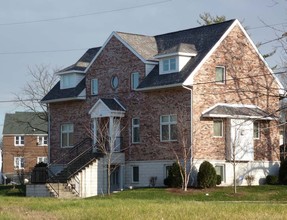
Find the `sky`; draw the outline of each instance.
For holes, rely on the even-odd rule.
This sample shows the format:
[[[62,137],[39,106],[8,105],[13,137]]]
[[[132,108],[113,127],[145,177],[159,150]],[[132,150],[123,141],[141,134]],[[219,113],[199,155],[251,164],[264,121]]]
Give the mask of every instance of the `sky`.
[[[0,72],[1,76],[0,85],[0,135],[2,131],[5,114],[24,110],[14,102],[15,94],[19,94],[30,78],[28,68],[34,68],[38,65],[47,65],[50,69],[63,68],[75,63],[84,53],[89,48],[102,46],[113,31],[118,31],[148,35],[152,36],[199,26],[199,15],[207,12],[214,16],[223,15],[228,19],[238,19],[247,30],[254,43],[267,43],[258,49],[263,53],[271,52],[273,48],[278,46],[277,42],[273,40],[281,36],[287,29],[287,0],[155,0],[83,0],[79,1],[63,0],[47,0],[43,1],[35,0],[18,0],[8,1],[0,0]],[[281,65],[280,49],[276,54],[266,61],[270,66]]]

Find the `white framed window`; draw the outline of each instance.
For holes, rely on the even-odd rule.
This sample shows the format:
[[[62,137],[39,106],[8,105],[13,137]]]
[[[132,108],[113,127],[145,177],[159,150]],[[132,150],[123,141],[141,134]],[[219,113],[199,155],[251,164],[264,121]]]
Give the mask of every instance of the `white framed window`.
[[[132,166],[132,182],[134,183],[138,183],[139,181],[139,166]]]
[[[140,122],[139,118],[133,118],[132,121],[132,143],[139,143],[140,141]]]
[[[221,66],[217,66],[215,69],[215,82],[221,84],[225,83],[225,67]]]
[[[214,119],[216,120],[213,120],[213,136],[216,137],[223,137],[223,120],[218,119]]]
[[[160,140],[163,141],[176,141],[177,139],[177,115],[163,115],[161,116],[160,117]]]
[[[169,176],[170,170],[172,166],[173,165],[165,165],[165,170],[164,177],[167,178]]]
[[[94,95],[98,95],[98,79],[92,79],[91,82],[91,94]]]
[[[61,125],[61,147],[72,147],[74,143],[74,125],[69,123],[70,124],[65,124]]]
[[[48,144],[48,136],[46,135],[39,135],[41,136],[37,136],[37,145],[40,146],[47,146]]]
[[[24,136],[22,135],[18,136],[15,136],[14,139],[14,146],[24,146]]]
[[[253,138],[256,139],[260,139],[260,123],[258,121],[254,121],[253,126]]]
[[[14,157],[14,169],[24,169],[24,157]]]
[[[221,181],[224,182],[225,182],[225,165],[223,164],[215,164],[214,169],[215,167],[216,174],[221,176]]]
[[[176,58],[167,58],[169,59],[165,59],[162,61],[162,65],[164,66],[162,66],[163,72],[168,72],[175,71],[176,69]]]
[[[139,83],[139,80],[140,76],[138,72],[135,72],[131,74],[131,89],[134,90],[138,87]]]
[[[48,158],[45,156],[41,156],[43,157],[37,157],[37,163],[41,163],[42,162],[47,164],[48,162]]]
[[[74,86],[74,83],[73,76],[69,74],[65,74],[61,75],[61,82],[60,80],[61,85],[61,89],[65,89],[70,88]]]

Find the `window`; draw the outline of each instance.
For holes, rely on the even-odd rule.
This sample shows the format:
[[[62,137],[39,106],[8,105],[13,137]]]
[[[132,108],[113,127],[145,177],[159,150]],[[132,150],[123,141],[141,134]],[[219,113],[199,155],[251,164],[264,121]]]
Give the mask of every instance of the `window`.
[[[92,79],[91,82],[91,94],[94,95],[98,95],[98,79]]]
[[[173,141],[177,140],[177,116],[175,115],[164,115],[160,117],[160,130],[161,136],[160,134],[161,140],[162,141]]]
[[[14,157],[14,169],[24,169],[24,157]]]
[[[216,164],[215,167],[216,174],[221,176],[221,181],[224,182],[225,182],[225,166],[222,164]]]
[[[61,78],[61,89],[64,89],[73,87],[73,79],[71,75],[62,75]]]
[[[41,163],[42,162],[47,164],[48,162],[48,158],[46,157],[37,157],[37,163]]]
[[[131,76],[131,89],[134,90],[138,87],[139,83],[139,80],[140,76],[138,72],[134,72],[136,73],[132,73]]]
[[[133,118],[132,121],[132,143],[139,143],[140,141],[140,122],[138,118]]]
[[[114,89],[118,88],[119,80],[117,76],[113,76],[111,80],[111,84],[113,89]]]
[[[260,137],[260,123],[257,121],[256,120],[253,124],[253,138],[255,139],[259,139]]]
[[[225,81],[225,68],[220,66],[218,66],[217,68],[216,66],[216,71],[215,82],[218,83],[224,83]]]
[[[223,135],[223,121],[221,120],[214,120],[213,123],[213,133],[214,135],[212,136],[217,137],[222,137]]]
[[[176,60],[175,58],[172,58],[168,59],[164,59],[163,62],[163,72],[175,71],[176,69]]]
[[[74,128],[73,124],[63,124],[61,127],[61,146],[64,147],[72,147],[74,143],[73,137],[74,135]]]
[[[133,166],[132,169],[132,182],[139,182],[139,167],[137,166]]]
[[[24,146],[24,136],[15,136],[14,139],[14,146]]]
[[[47,146],[48,144],[48,136],[44,135],[42,136],[38,136],[37,139],[37,145],[40,146]]]
[[[172,167],[172,165],[166,165],[165,168],[165,178],[167,178],[169,176],[170,170]]]

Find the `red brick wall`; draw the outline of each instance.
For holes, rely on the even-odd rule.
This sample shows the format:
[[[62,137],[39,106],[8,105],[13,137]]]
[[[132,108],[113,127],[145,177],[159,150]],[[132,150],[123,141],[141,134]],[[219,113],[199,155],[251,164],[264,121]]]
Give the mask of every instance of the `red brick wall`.
[[[235,27],[222,43],[205,63],[195,76],[194,80],[193,113],[194,111],[193,120],[194,147],[196,158],[207,159],[225,159],[225,151],[226,135],[222,138],[213,138],[213,123],[212,119],[204,119],[200,118],[203,111],[218,103],[243,104],[257,105],[268,112],[276,114],[276,110],[278,110],[279,106],[278,87],[266,66],[256,53],[239,28]],[[270,132],[261,132],[261,139],[255,142],[255,159],[277,159],[278,149],[279,144],[278,139],[279,132],[275,122],[269,122]],[[214,83],[215,77],[215,66],[225,66],[226,70],[226,83],[222,85]],[[265,123],[261,123],[263,127]]]
[[[24,168],[25,172],[30,172],[37,162],[37,157],[44,157],[44,156],[48,157],[48,147],[46,146],[38,146],[37,143],[37,136],[26,135],[24,138],[24,146],[14,146],[14,136],[8,136],[4,135],[3,138],[3,159],[2,157],[3,163],[3,173],[14,173],[14,157],[24,157],[24,161],[25,161],[24,165],[25,167]]]

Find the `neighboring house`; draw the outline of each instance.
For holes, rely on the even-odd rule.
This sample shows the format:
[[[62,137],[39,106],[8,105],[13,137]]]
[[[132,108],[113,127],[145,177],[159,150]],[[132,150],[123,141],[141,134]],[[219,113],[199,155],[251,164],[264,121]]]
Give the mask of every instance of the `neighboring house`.
[[[283,95],[283,87],[272,72],[238,20],[232,20],[221,23],[154,36],[149,36],[118,32],[113,32],[102,47],[89,49],[77,63],[59,72],[60,80],[42,101],[49,104],[50,126],[50,150],[51,168],[59,171],[65,167],[58,175],[63,177],[63,173],[75,166],[74,161],[89,156],[87,160],[76,168],[63,180],[72,182],[81,198],[107,192],[107,156],[100,154],[99,141],[104,122],[109,122],[109,139],[115,138],[116,147],[112,160],[113,171],[111,181],[111,190],[119,190],[129,186],[136,187],[149,186],[151,178],[156,181],[154,186],[163,186],[163,182],[167,175],[167,169],[175,160],[174,152],[180,153],[180,146],[186,143],[192,150],[192,157],[196,171],[202,161],[207,160],[211,162],[222,177],[222,185],[231,185],[233,179],[232,158],[236,160],[237,179],[240,184],[246,184],[244,177],[248,175],[255,175],[255,185],[269,174],[277,174],[279,163],[279,135],[278,122],[279,96]],[[191,182],[195,185],[194,174]]]
[[[18,112],[14,113],[7,113],[5,117],[3,129],[3,144],[2,148],[3,160],[3,164],[2,171],[5,176],[13,181],[18,182],[19,180],[19,174],[23,174],[28,177],[33,168],[37,163],[42,162],[48,163],[48,136],[47,132],[48,128],[48,123],[44,120],[39,117],[39,115],[44,117],[43,113],[25,112]]]

